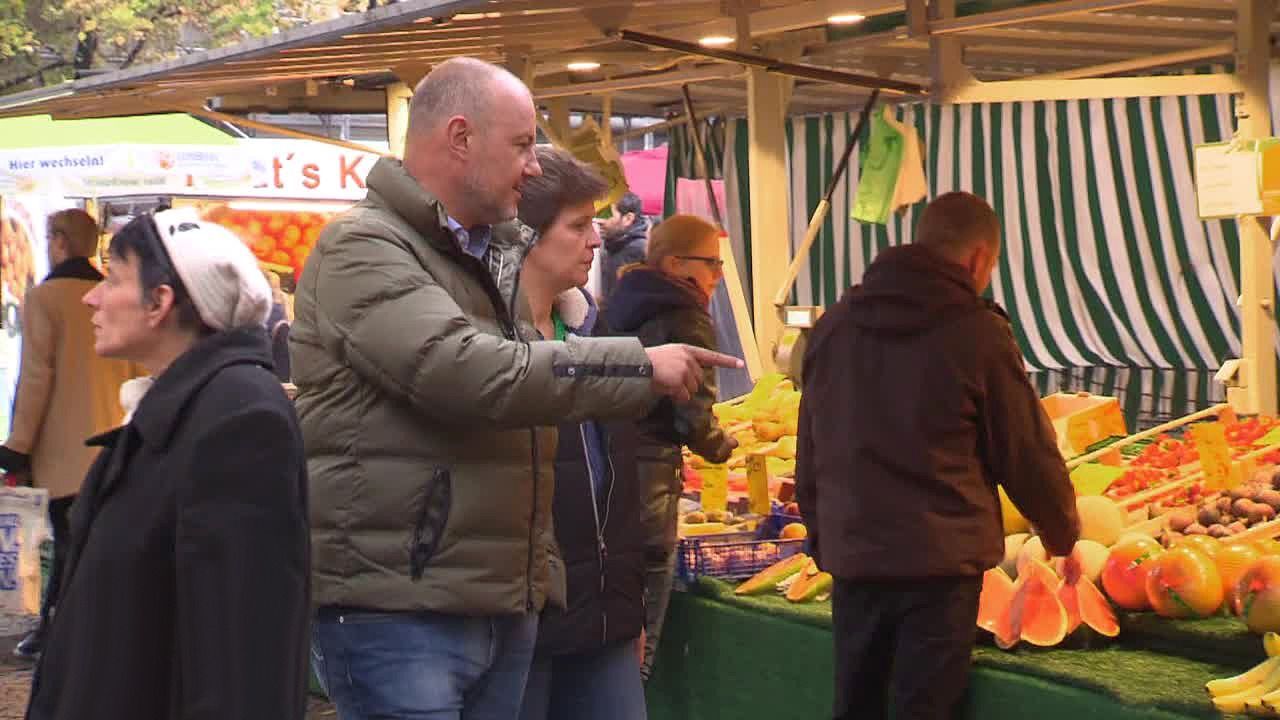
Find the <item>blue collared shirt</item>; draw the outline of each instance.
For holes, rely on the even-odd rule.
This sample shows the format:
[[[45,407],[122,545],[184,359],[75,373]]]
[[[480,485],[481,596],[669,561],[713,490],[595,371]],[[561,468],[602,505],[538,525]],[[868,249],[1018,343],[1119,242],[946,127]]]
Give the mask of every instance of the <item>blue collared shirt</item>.
[[[452,217],[446,216],[447,226],[453,233],[463,251],[479,260],[484,261],[491,240],[492,228],[487,225],[479,225],[469,228],[465,228]]]

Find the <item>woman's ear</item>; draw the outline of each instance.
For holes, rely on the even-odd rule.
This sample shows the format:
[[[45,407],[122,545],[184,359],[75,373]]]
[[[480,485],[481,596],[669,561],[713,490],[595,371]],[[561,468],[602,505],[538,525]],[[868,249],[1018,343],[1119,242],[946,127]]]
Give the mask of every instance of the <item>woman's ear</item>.
[[[161,285],[150,292],[150,302],[144,312],[149,328],[156,329],[161,327],[172,312],[174,307],[175,297],[172,286],[167,285]]]

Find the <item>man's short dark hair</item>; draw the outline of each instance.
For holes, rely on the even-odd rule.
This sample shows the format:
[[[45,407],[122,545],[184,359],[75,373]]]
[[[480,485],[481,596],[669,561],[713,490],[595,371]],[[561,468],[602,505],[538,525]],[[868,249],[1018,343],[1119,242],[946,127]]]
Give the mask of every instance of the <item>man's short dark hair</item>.
[[[606,192],[609,186],[606,180],[590,166],[579,161],[566,151],[549,147],[541,146],[534,149],[537,159],[542,168],[542,175],[528,179],[522,184],[518,216],[521,221],[540,233],[545,232],[565,208],[585,202],[599,200]]]
[[[643,214],[643,204],[642,200],[637,194],[628,191],[617,201],[616,206],[618,212],[623,215],[630,213],[635,214],[639,219]]]
[[[979,241],[998,246],[1000,239],[1000,222],[992,207],[982,198],[967,192],[951,192],[939,196],[927,205],[916,229],[914,243],[932,248],[948,256],[971,249]]]

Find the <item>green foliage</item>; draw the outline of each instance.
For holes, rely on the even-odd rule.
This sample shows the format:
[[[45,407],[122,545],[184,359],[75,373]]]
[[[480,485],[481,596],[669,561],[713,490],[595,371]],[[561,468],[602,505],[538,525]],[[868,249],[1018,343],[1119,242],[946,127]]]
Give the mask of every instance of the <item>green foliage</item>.
[[[14,92],[74,78],[78,72],[110,69],[148,63],[196,51],[214,48],[337,16],[349,4],[344,0],[67,0],[30,3],[26,0],[0,0],[0,92]]]

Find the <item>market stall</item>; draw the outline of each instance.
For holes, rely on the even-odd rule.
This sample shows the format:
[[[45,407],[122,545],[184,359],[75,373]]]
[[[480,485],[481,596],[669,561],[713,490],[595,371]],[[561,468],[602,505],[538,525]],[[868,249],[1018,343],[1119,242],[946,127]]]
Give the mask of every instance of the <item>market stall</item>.
[[[138,213],[162,207],[194,207],[202,216],[228,226],[250,246],[263,267],[292,280],[299,273],[325,222],[365,195],[364,178],[378,156],[376,146],[364,151],[301,140],[237,139],[187,115],[160,115],[138,118],[55,121],[45,116],[0,120],[0,132],[7,140],[0,156],[0,230],[0,304],[3,308],[0,336],[0,435],[7,433],[20,352],[21,304],[24,293],[48,273],[45,218],[56,210],[73,207],[87,209],[99,219],[103,240]]]

